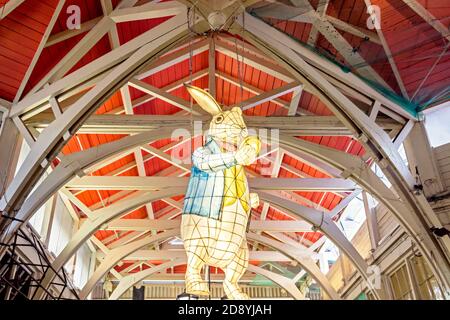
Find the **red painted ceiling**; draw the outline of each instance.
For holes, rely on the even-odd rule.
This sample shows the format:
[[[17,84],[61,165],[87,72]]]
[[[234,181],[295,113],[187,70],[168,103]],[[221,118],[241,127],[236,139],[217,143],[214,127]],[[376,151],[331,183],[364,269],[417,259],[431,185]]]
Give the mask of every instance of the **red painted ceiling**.
[[[442,51],[445,42],[439,34],[408,8],[401,4],[401,0],[383,1],[372,0],[382,8],[382,23],[384,32],[410,96],[414,95],[422,80],[431,68],[431,73],[416,95],[416,100],[420,102],[428,101],[444,88],[449,87],[450,57],[446,55],[432,68],[438,54]],[[10,101],[14,99],[57,5],[58,0],[27,0],[4,19],[0,21],[0,98]],[[25,94],[84,37],[85,33],[45,48],[42,52],[25,89]],[[375,70],[399,93],[394,76],[381,46],[343,32],[345,39],[354,46]],[[330,2],[327,14],[365,29],[367,17],[362,1],[338,0]],[[74,4],[80,6],[82,23],[103,15],[99,1],[71,0],[65,3],[51,36],[66,30],[66,6]],[[330,175],[286,154],[278,177],[309,177],[324,178]],[[63,149],[63,154],[68,154],[122,138],[121,134],[77,134]],[[142,81],[161,88],[189,75],[189,61],[185,60],[150,76]],[[265,92],[287,84],[273,76],[245,64],[243,68],[243,81]],[[326,210],[332,210],[345,195],[326,192],[297,192],[298,197],[292,200],[304,205],[320,206]],[[361,156],[365,151],[358,142],[349,137],[318,136],[299,138]],[[101,190],[79,192],[75,195],[87,206],[98,209],[102,205],[122,198],[130,192]],[[220,78],[216,78],[217,100],[224,105],[233,105],[254,95],[244,90],[242,96],[240,88]],[[127,23],[120,23],[117,27],[120,40],[122,44],[163,22],[166,18]],[[135,107],[135,114],[172,114],[181,110],[176,107],[157,98]],[[131,166],[119,175],[138,176],[132,153],[92,173],[94,175],[111,175],[125,165]],[[307,41],[311,26],[303,23],[276,21],[271,18],[270,23],[303,42]],[[169,169],[169,164],[142,151],[145,161],[146,175],[169,174],[181,174],[180,169]],[[298,107],[315,115],[328,115],[332,114],[318,98],[304,91]],[[70,72],[111,51],[107,34],[84,56]],[[449,23],[450,5],[447,1],[419,1],[448,27]],[[271,101],[245,111],[246,115],[271,116],[285,116],[287,111]],[[216,70],[238,78],[238,61],[216,51]],[[116,93],[96,111],[98,115],[122,108],[123,104],[120,93]],[[316,47],[334,56],[337,61],[345,62],[323,36],[319,36]],[[193,56],[193,72],[208,68],[208,51]],[[157,218],[176,211],[163,201],[156,201],[151,204]],[[322,235],[316,232],[290,234],[294,238],[308,240],[311,244]],[[267,219],[292,219],[272,207],[267,214]],[[126,218],[144,218],[148,215],[144,207],[127,214]],[[189,101],[188,93],[181,87],[171,92],[175,95]],[[114,239],[112,231],[100,231],[95,234],[100,239]],[[208,77],[204,76],[193,83],[198,86],[208,88]],[[141,97],[145,94],[131,87],[130,92],[132,100]],[[248,169],[255,174],[260,173],[261,163],[259,162]],[[155,142],[151,145],[159,149],[168,144],[169,140]],[[292,95],[288,94],[280,98],[288,103]],[[261,211],[261,205],[253,214],[258,217]],[[118,238],[128,233],[119,233]],[[174,200],[182,200],[181,195]]]

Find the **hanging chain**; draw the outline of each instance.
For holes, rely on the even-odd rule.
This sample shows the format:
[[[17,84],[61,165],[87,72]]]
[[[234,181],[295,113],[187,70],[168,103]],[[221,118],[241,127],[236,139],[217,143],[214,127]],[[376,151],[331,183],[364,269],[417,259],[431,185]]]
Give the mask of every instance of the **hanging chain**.
[[[236,36],[235,39],[234,37],[235,43],[236,55],[238,71],[239,84],[240,88],[240,102],[239,104],[242,109],[243,95],[243,90],[244,92],[243,84],[243,80],[245,71],[244,68],[245,68],[244,64],[245,42],[243,36],[244,36],[245,28],[245,11],[244,9],[242,16],[243,14],[243,20],[241,32],[241,40],[242,44],[241,47],[242,55],[241,53],[241,58],[239,58],[239,50]]]
[[[245,57],[244,58],[245,50],[245,42],[244,38],[245,26],[245,7],[242,14],[242,18],[243,20],[241,33],[242,49],[242,54],[241,58],[242,64],[242,69],[244,69],[240,71],[242,72],[240,79],[241,99],[241,103],[242,105],[243,97],[243,80],[245,73],[245,69],[244,71],[245,65],[244,61]]]
[[[189,7],[187,12],[188,28],[190,30],[189,45],[189,59],[188,63],[189,73],[189,82],[191,86],[193,83],[193,44],[194,32],[192,31],[191,10],[192,8],[192,15],[195,22],[195,4],[194,6],[190,8]],[[194,144],[194,130],[193,107],[193,100],[192,96],[188,95],[190,96],[190,115],[191,137],[191,153],[193,152]]]

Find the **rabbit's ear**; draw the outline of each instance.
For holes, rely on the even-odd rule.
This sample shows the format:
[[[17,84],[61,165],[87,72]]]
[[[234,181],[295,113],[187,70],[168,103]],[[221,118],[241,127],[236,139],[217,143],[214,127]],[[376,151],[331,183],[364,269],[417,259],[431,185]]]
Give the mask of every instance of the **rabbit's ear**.
[[[214,116],[222,112],[222,110],[220,106],[217,102],[209,93],[202,89],[185,83],[184,85],[189,93],[192,97],[205,111]]]

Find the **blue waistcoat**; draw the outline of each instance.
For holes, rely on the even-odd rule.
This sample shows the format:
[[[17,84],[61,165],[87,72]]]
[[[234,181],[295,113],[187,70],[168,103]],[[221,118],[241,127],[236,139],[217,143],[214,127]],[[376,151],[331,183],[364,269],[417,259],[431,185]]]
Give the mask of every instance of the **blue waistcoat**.
[[[234,157],[229,153],[223,153],[217,143],[213,139],[209,139],[205,146],[196,149],[192,156],[193,164],[187,190],[184,201],[183,214],[192,214],[210,218],[220,220],[221,211],[224,197],[224,184],[225,186],[224,170],[236,165]],[[203,167],[202,171],[198,166],[199,166]]]

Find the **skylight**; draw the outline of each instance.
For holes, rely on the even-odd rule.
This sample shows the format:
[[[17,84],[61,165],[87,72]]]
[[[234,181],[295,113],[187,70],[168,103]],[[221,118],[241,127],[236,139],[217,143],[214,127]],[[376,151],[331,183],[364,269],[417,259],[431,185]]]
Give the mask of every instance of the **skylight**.
[[[425,120],[424,122],[431,146],[433,147],[437,147],[445,144],[450,143],[450,102],[448,102],[436,107],[425,113]]]

